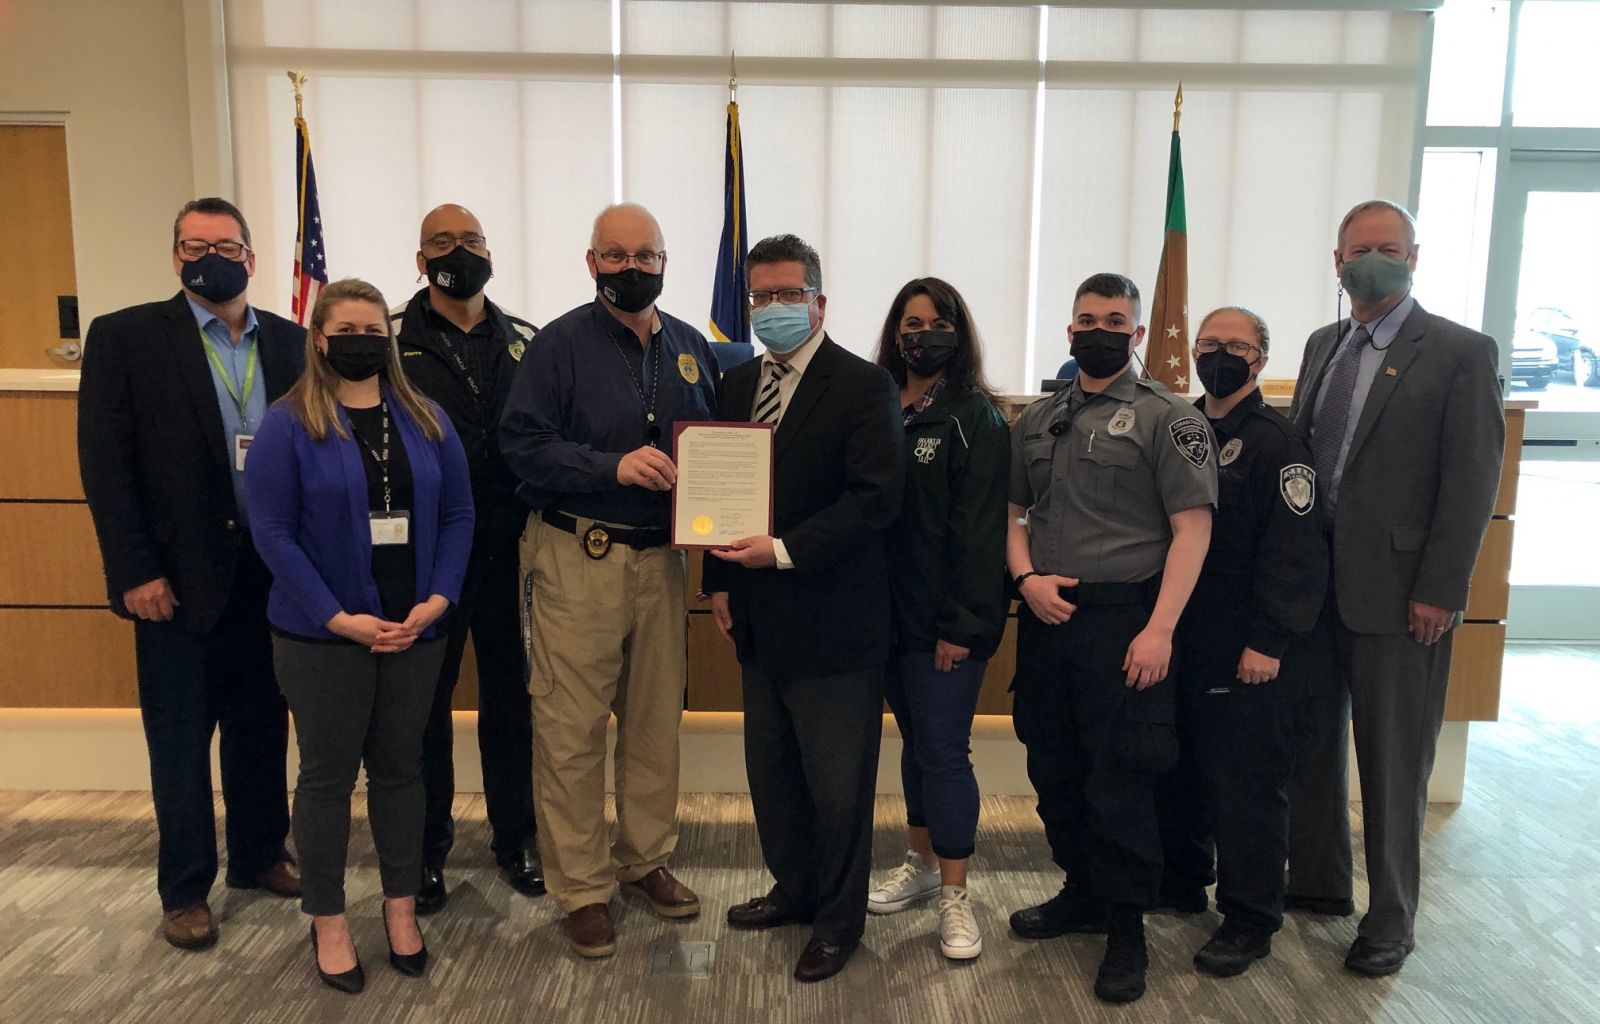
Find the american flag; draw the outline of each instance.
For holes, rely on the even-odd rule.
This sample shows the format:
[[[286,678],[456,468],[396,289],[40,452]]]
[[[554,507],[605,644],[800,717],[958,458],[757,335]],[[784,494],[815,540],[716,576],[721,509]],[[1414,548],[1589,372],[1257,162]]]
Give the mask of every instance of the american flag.
[[[297,134],[296,155],[296,175],[298,216],[293,268],[293,290],[291,304],[296,321],[302,325],[306,325],[322,288],[329,282],[317,190],[308,129],[304,117],[296,115],[295,124]]]

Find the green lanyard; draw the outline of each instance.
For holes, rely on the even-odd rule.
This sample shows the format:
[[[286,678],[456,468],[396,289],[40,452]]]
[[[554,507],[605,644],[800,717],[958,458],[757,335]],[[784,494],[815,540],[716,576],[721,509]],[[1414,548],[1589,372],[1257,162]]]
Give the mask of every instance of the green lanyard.
[[[248,403],[253,393],[259,361],[259,344],[253,342],[247,360],[242,394],[224,365],[210,336],[201,328],[200,334],[209,361],[222,380],[229,394],[237,406],[242,427],[248,430]]]

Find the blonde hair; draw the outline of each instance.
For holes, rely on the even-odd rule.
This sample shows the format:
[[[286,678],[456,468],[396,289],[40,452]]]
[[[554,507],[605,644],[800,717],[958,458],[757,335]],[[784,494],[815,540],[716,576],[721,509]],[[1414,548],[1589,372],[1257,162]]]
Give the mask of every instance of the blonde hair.
[[[282,399],[314,441],[323,442],[331,432],[343,438],[350,436],[340,419],[337,392],[341,378],[323,356],[315,341],[316,334],[326,335],[323,328],[338,302],[359,301],[375,305],[384,319],[389,348],[385,383],[395,402],[415,421],[426,438],[438,442],[444,435],[435,406],[412,387],[402,367],[384,297],[374,285],[359,279],[347,278],[333,282],[322,290],[313,309],[307,334],[304,372]]]

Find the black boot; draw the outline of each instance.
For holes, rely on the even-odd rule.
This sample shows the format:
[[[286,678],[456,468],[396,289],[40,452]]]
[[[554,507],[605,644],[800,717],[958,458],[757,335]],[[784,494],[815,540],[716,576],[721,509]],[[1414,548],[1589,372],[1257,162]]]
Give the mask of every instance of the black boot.
[[[1142,997],[1145,992],[1148,957],[1145,942],[1142,913],[1136,910],[1118,907],[1109,913],[1106,952],[1099,969],[1094,988],[1096,996],[1104,1001],[1114,1003],[1130,1003]]]
[[[1232,977],[1244,973],[1255,961],[1267,957],[1271,951],[1271,932],[1261,929],[1251,928],[1225,920],[1212,937],[1194,956],[1193,962],[1201,972],[1217,977]]]
[[[1100,934],[1106,932],[1106,918],[1104,905],[1087,895],[1082,887],[1067,882],[1057,895],[1042,904],[1017,911],[1010,916],[1010,926],[1019,937],[1030,939],[1047,939],[1070,933]]]

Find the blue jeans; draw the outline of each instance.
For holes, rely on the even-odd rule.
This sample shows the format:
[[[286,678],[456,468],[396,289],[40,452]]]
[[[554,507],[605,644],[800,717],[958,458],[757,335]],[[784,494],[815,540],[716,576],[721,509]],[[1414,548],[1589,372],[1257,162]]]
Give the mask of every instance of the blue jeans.
[[[932,652],[900,652],[887,666],[885,694],[903,738],[901,769],[909,826],[928,828],[934,853],[942,859],[961,860],[972,856],[979,813],[979,791],[970,757],[971,728],[987,661],[969,658],[947,673],[935,670]]]

